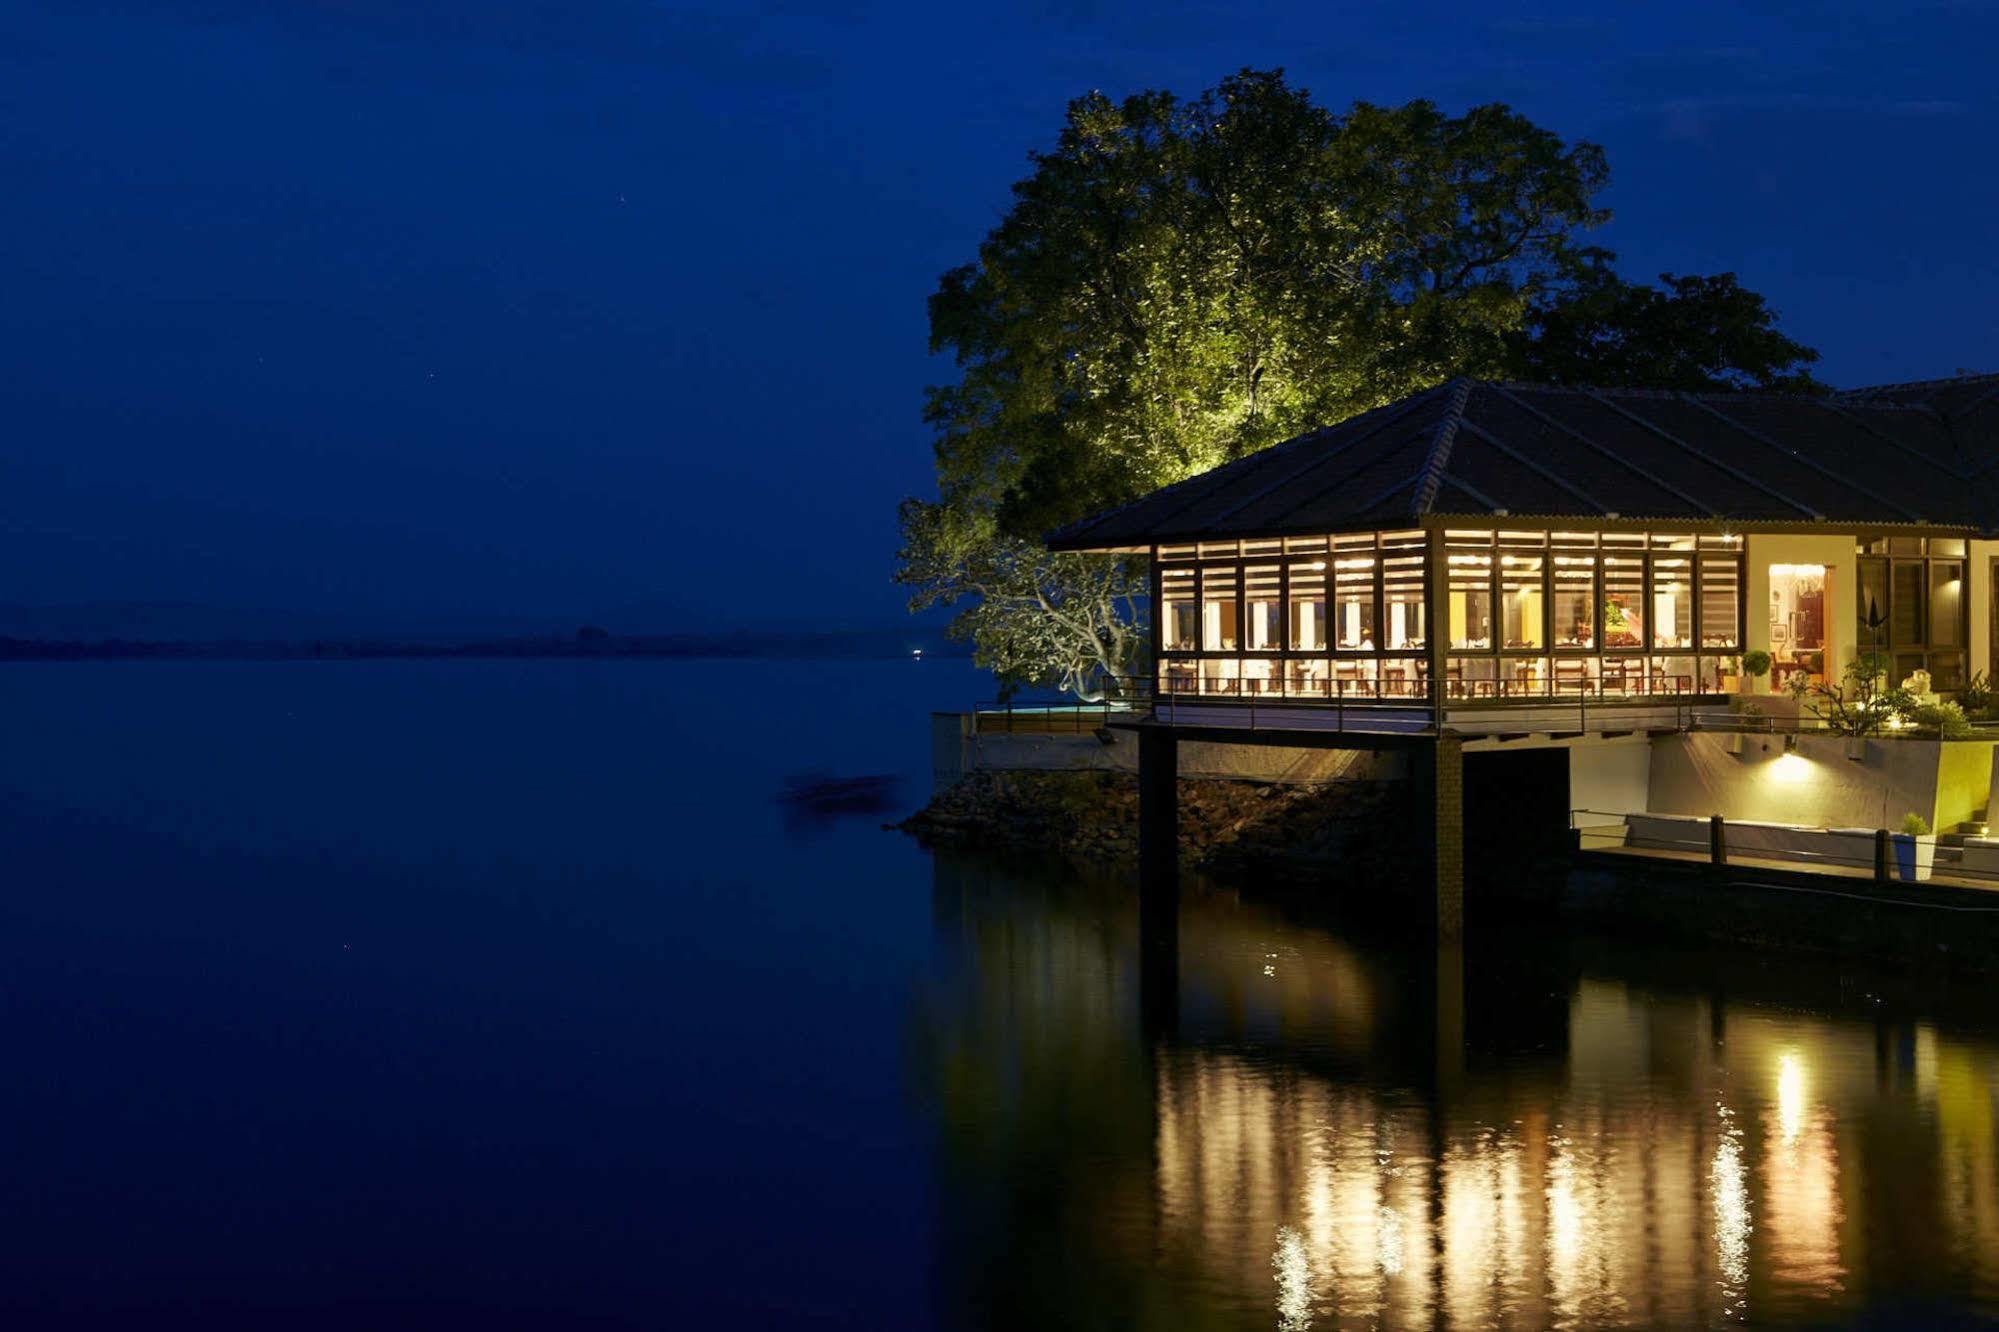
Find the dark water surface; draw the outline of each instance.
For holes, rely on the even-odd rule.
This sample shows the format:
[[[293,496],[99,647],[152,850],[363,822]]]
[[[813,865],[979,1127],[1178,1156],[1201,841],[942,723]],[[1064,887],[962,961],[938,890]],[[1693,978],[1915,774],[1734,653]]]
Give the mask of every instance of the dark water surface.
[[[1734,950],[1662,953],[1535,928],[1483,933],[1452,955],[1209,887],[1186,901],[1175,1003],[1140,993],[1135,905],[1118,880],[931,856],[866,816],[817,821],[774,799],[787,775],[899,773],[909,802],[927,787],[926,713],[983,692],[962,663],[128,663],[8,666],[0,676],[0,1315],[8,1327],[747,1327],[1208,1328],[1976,1325],[1999,1314],[1999,1018],[1985,988],[1939,993],[1922,979]]]

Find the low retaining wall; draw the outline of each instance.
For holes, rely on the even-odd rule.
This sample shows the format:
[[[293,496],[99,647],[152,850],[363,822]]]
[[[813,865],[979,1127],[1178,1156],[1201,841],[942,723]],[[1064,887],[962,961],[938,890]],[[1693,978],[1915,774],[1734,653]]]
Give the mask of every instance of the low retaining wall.
[[[1094,733],[977,733],[969,714],[936,712],[932,716],[932,760],[934,789],[944,791],[968,773],[1016,771],[1095,771],[1137,773],[1137,742],[1132,732],[1108,731],[1105,739]],[[1178,772],[1185,778],[1221,778],[1285,784],[1321,784],[1334,781],[1395,780],[1409,775],[1407,754],[1195,742],[1182,742],[1178,751]]]
[[[1830,867],[1847,870],[1872,870],[1876,847],[1876,830],[1862,827],[1823,827],[1750,821],[1729,821],[1724,828],[1725,855],[1798,862],[1801,868]],[[1693,816],[1662,814],[1630,814],[1618,825],[1597,824],[1579,829],[1583,850],[1615,845],[1703,854],[1709,850],[1710,821]],[[1931,878],[1935,837],[1913,837],[1904,833],[1890,834],[1891,874],[1905,881],[1923,881]]]

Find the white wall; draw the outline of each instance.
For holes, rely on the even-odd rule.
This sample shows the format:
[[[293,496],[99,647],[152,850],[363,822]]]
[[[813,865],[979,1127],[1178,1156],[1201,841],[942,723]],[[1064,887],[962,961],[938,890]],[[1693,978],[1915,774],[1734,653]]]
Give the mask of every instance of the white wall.
[[[1999,555],[1999,541],[1972,540],[1968,546],[1967,594],[1969,598],[1970,671],[1991,674],[1993,667],[1991,656],[1992,628],[1991,621],[1992,585],[1992,560]]]
[[[1651,745],[1644,736],[1598,744],[1576,744],[1569,749],[1570,807],[1604,813],[1634,813],[1648,811]]]
[[[1871,740],[1863,742],[1861,759],[1848,758],[1850,741],[1838,736],[1799,735],[1795,752],[1786,753],[1782,735],[1742,734],[1739,754],[1730,751],[1732,736],[1715,733],[1691,733],[1655,738],[1650,745],[1650,812],[1839,827],[1899,828],[1906,813],[1919,813],[1939,831],[1949,831],[1984,807],[1990,794],[1993,741]]]

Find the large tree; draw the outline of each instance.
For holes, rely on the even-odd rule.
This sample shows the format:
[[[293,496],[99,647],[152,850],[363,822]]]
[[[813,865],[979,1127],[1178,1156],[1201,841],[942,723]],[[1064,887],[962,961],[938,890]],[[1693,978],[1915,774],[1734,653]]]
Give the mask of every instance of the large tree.
[[[1733,273],[1704,276],[1660,275],[1661,287],[1629,283],[1599,265],[1586,278],[1530,310],[1528,323],[1510,337],[1506,371],[1518,378],[1542,382],[1684,390],[1741,389],[1810,392],[1823,390],[1807,369],[1819,359],[1817,351],[1782,334],[1763,296],[1742,287]]]
[[[1049,556],[1039,541],[1048,529],[1462,373],[1499,374],[1527,365],[1528,344],[1568,299],[1611,291],[1607,254],[1582,238],[1608,215],[1591,202],[1607,177],[1600,149],[1564,140],[1497,104],[1450,117],[1429,102],[1329,112],[1277,72],[1244,71],[1191,101],[1155,90],[1116,101],[1095,93],[1072,102],[1054,148],[1034,154],[1009,211],[981,245],[977,261],[946,273],[930,301],[931,349],[954,356],[958,382],[929,390],[926,417],[935,429],[938,500],[905,502],[900,573],[916,607],[971,601],[954,625],[1007,686],[1045,682],[1092,695],[1132,667],[1143,636],[1128,631],[1137,571],[1109,557]],[[1608,336],[1593,327],[1575,334],[1576,346]]]

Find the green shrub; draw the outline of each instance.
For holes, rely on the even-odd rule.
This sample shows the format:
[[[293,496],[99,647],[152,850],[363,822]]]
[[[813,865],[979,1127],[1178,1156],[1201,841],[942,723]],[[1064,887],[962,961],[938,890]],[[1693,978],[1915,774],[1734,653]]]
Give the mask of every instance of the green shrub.
[[[1767,651],[1753,650],[1742,655],[1742,667],[1744,672],[1753,678],[1767,674],[1771,668],[1773,659]]]
[[[1902,716],[1909,724],[1925,730],[1934,729],[1942,739],[1966,738],[1972,734],[1972,728],[1962,708],[1955,702],[1941,701],[1936,703],[1916,705],[1906,710]]]
[[[1902,825],[1902,831],[1906,834],[1917,836],[1929,834],[1931,830],[1929,823],[1921,814],[1912,811],[1905,815]]]
[[[1958,694],[1958,702],[1967,717],[1983,719],[1991,716],[1994,702],[1994,692],[1991,680],[1984,671],[1972,673]]]

